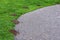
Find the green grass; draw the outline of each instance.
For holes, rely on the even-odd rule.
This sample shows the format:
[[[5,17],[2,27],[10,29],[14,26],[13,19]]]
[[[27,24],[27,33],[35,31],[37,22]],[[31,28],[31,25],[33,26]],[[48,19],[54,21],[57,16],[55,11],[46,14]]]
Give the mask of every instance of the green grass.
[[[47,6],[58,4],[60,4],[60,0],[0,0],[0,40],[14,40],[14,38],[13,33],[12,35],[9,31],[10,29],[14,29],[14,25],[16,25],[12,23],[11,20],[17,19],[19,16],[26,13],[34,10],[40,8]],[[10,15],[14,13],[18,15],[16,16],[12,16]],[[23,8],[24,6],[29,7],[27,8]],[[36,6],[39,5],[41,6]]]

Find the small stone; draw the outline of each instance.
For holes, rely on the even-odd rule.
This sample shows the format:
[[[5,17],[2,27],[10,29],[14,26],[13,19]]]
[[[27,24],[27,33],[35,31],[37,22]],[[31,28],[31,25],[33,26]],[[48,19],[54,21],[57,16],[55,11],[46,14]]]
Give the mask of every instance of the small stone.
[[[19,24],[20,22],[17,20],[13,20],[11,21],[15,24]]]
[[[15,35],[16,35],[20,33],[15,30],[11,30],[9,31]]]

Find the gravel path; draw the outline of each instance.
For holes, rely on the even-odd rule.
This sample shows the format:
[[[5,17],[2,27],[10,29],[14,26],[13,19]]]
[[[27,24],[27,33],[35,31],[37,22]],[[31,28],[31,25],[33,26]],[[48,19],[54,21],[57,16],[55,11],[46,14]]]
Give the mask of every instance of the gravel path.
[[[15,30],[21,33],[16,35],[18,36],[15,36],[15,40],[60,40],[60,5],[53,5],[55,6],[50,6],[39,9],[36,10],[25,14],[18,18],[18,20],[20,23],[15,26]]]

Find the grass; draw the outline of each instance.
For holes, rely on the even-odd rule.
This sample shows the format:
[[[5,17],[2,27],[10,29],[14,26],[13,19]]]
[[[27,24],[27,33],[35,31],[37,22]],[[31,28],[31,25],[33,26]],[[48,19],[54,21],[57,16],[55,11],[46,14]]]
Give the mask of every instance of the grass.
[[[14,25],[16,25],[12,23],[11,20],[17,19],[19,16],[26,13],[34,10],[40,8],[47,6],[58,4],[60,4],[60,0],[0,0],[0,40],[14,40],[14,38],[13,33],[12,35],[9,31],[10,29],[14,29]],[[12,14],[15,13],[17,15],[15,16],[11,16],[11,14]],[[29,8],[26,8],[27,7]]]

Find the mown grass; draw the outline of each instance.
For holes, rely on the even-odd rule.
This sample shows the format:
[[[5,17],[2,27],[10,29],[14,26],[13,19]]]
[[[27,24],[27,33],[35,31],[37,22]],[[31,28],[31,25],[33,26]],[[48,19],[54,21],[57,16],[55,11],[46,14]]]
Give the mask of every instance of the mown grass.
[[[33,10],[47,6],[58,4],[60,4],[60,0],[0,0],[0,40],[14,40],[14,38],[13,33],[12,35],[9,31],[10,29],[14,29],[14,25],[16,25],[12,23],[11,20],[17,19],[20,15],[25,14],[27,12],[29,12]],[[16,14],[16,16],[11,16],[11,14]],[[27,8],[26,9],[26,7],[27,7]]]

